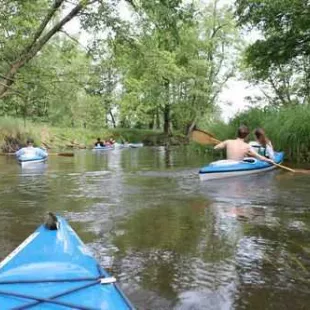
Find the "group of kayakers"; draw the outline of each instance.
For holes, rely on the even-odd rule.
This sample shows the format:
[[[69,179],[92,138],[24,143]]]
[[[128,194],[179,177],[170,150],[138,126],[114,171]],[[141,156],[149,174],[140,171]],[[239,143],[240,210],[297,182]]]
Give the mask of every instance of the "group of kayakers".
[[[112,138],[111,138],[107,140],[101,141],[101,138],[97,138],[97,140],[94,145],[96,146],[94,147],[103,147],[112,146],[114,145],[116,141]]]
[[[274,152],[273,147],[271,142],[266,135],[264,129],[260,128],[255,129],[254,133],[256,140],[256,142],[247,143],[246,141],[250,133],[249,127],[243,125],[238,128],[237,133],[236,139],[226,140],[216,145],[213,149],[226,149],[226,155],[228,160],[232,160],[239,161],[243,160],[247,156],[251,156],[266,162],[273,163],[274,157]]]

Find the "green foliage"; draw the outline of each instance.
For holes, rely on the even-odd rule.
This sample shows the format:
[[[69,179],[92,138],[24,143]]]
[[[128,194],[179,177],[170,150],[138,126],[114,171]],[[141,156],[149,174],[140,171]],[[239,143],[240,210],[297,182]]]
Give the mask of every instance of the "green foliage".
[[[152,127],[162,124],[161,115],[165,121],[171,121],[174,129],[183,130],[190,124],[202,119],[216,111],[215,106],[217,97],[228,79],[235,74],[235,64],[237,60],[234,54],[240,42],[231,13],[228,8],[217,9],[216,1],[206,8],[196,7],[192,5],[182,7],[182,17],[178,20],[177,25],[171,26],[172,20],[164,27],[162,20],[152,14],[138,23],[137,27],[142,30],[138,34],[134,32],[128,36],[135,39],[124,41],[122,36],[117,36],[113,44],[116,55],[117,63],[121,71],[121,80],[124,87],[120,102],[120,113],[122,119],[130,119],[135,123],[140,120]],[[189,17],[195,14],[195,19]]]
[[[171,129],[184,132],[188,125],[208,118],[212,114],[216,112],[216,101],[219,93],[226,82],[235,72],[236,52],[240,42],[231,11],[227,7],[218,8],[216,0],[206,7],[200,6],[193,1],[185,3],[179,0],[171,1],[125,1],[133,14],[132,19],[126,21],[121,18],[117,6],[119,0],[111,2],[80,0],[68,5],[65,1],[36,0],[32,1],[2,0],[0,8],[0,43],[0,116],[9,116],[39,123],[43,122],[54,126],[98,130],[102,128],[117,127],[164,130],[168,133]],[[82,26],[90,35],[89,46],[82,48],[77,39],[71,37],[64,31],[65,15],[69,19],[78,16]]]
[[[248,50],[248,57],[257,68],[267,68],[274,64],[286,64],[293,58],[300,56],[309,55],[310,51],[309,47],[310,35],[310,22],[309,18],[310,10],[310,4],[306,1],[298,0],[294,1],[284,0],[236,0],[236,12],[240,24],[250,26],[248,27],[259,29],[265,37],[261,40],[257,40]]]
[[[25,46],[31,42],[33,31],[35,28],[39,26],[40,19],[44,17],[50,1],[46,0],[19,1],[13,0],[2,0],[0,6],[0,36],[1,40],[0,51],[1,49],[0,68],[1,71],[8,69],[10,63],[16,60],[23,48]]]
[[[19,96],[13,96],[3,99],[3,103],[0,107],[0,111],[1,115],[9,115],[17,117],[21,117],[35,121],[44,121],[56,125],[65,125],[73,127],[86,127],[97,128],[105,126],[105,112],[104,107],[100,102],[100,97],[93,94],[88,94],[86,88],[90,78],[91,59],[82,51],[77,48],[76,44],[59,36],[43,49],[42,53],[36,57],[33,61],[22,68],[18,76],[18,79],[15,85],[19,92]]]
[[[258,83],[263,82],[262,89],[269,103],[273,105],[281,106],[293,105],[297,103],[304,103],[309,101],[310,51],[309,47],[310,35],[310,22],[309,18],[310,6],[307,1],[269,0],[236,0],[236,14],[239,24],[246,27],[251,30],[258,30],[261,37],[252,44],[247,47],[244,57],[245,63],[248,68],[247,73],[247,77],[251,82]]]

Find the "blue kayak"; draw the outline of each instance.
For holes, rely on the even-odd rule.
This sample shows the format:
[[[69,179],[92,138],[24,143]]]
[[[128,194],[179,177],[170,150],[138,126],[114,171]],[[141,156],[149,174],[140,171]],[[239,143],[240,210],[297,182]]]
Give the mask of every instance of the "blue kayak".
[[[52,226],[42,225],[9,255],[0,263],[0,309],[45,309],[50,310],[85,309],[134,309],[115,282],[115,278],[111,277],[106,271],[102,269],[78,236],[63,218],[49,214],[54,218],[55,222]]]
[[[128,147],[133,148],[139,148],[144,146],[143,143],[130,143],[129,142]]]
[[[119,148],[140,148],[144,146],[143,143],[125,143],[123,144],[117,143],[114,144],[115,148],[121,149]]]
[[[114,149],[114,145],[109,145],[111,146],[95,146],[93,149],[93,150],[98,151],[98,150],[101,151],[112,150]]]
[[[18,162],[22,167],[26,166],[40,163],[44,163],[47,159],[47,157],[43,157],[35,156],[31,157],[25,156],[20,156],[18,157],[17,158]]]
[[[268,171],[276,168],[277,167],[265,161],[261,161],[251,157],[247,157],[242,161],[226,160],[222,160],[213,162],[206,166],[200,169],[199,174],[201,180],[206,180],[223,178],[232,177]],[[284,152],[276,152],[274,162],[280,164],[283,160],[284,156]]]

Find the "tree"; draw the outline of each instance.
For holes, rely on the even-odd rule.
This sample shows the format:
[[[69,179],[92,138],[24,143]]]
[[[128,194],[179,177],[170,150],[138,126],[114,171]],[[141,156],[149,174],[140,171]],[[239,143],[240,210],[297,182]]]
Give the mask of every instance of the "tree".
[[[16,80],[16,76],[20,69],[35,57],[50,40],[54,36],[61,31],[63,27],[70,21],[77,16],[82,16],[84,23],[94,23],[98,22],[98,17],[104,17],[102,21],[108,29],[110,22],[114,20],[113,14],[115,13],[114,3],[107,3],[100,0],[74,0],[69,2],[65,0],[1,0],[0,10],[1,22],[0,41],[1,39],[0,51],[2,55],[0,69],[4,72],[0,74],[0,98],[7,96]],[[127,2],[133,5],[133,1],[127,0]]]
[[[310,35],[310,5],[305,1],[286,1],[277,0],[273,1],[263,0],[236,0],[236,15],[238,19],[239,25],[247,27],[250,30],[254,29],[259,31],[262,37],[248,47],[245,52],[245,63],[247,67],[247,75],[248,79],[256,84],[262,84],[262,91],[270,104],[277,105],[286,106],[302,102],[303,103],[308,101],[310,93],[309,83],[310,67],[309,57],[310,51],[309,45]]]
[[[196,122],[204,118],[206,114],[213,113],[217,97],[228,79],[234,75],[237,61],[236,51],[240,42],[234,23],[232,14],[227,7],[218,9],[216,0],[211,5],[204,9],[190,6],[182,9],[191,11],[184,14],[187,18],[180,21],[172,43],[163,44],[168,34],[154,26],[153,20],[143,19],[139,25],[140,32],[128,34],[131,40],[124,41],[122,37],[115,36],[114,47],[119,67],[122,73],[123,95],[121,101],[121,113],[137,120],[141,119],[151,127],[156,127],[161,122],[165,133],[169,132],[172,124],[174,128],[184,130],[190,125],[194,126]],[[164,116],[159,123],[159,113]]]
[[[0,98],[9,94],[7,90],[11,89],[11,85],[15,82],[15,77],[21,68],[37,55],[37,54],[52,37],[61,30],[64,25],[81,12],[86,5],[92,2],[85,0],[78,1],[68,13],[58,21],[53,23],[59,13],[59,9],[64,6],[66,0],[54,0],[53,2],[45,0],[23,1],[19,1],[3,0],[1,7],[1,15],[5,17],[3,21],[4,29],[1,36],[4,41],[3,47],[4,51],[4,56],[1,67],[6,72],[1,75],[0,84]],[[13,44],[6,44],[9,40],[13,40]],[[14,46],[14,52],[12,48]]]
[[[309,43],[310,39],[310,4],[306,1],[298,0],[294,1],[282,0],[236,0],[236,14],[239,24],[243,26],[247,26],[251,29],[257,29],[262,33],[263,38],[258,40],[247,49],[247,59],[256,69],[266,69],[270,67],[274,64],[277,65],[286,64],[293,59],[302,56],[309,56],[310,52],[310,47]]]

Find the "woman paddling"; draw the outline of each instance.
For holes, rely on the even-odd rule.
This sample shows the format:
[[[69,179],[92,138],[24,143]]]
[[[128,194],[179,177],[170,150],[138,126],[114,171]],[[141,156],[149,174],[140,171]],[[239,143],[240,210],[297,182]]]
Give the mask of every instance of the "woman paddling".
[[[259,145],[251,145],[253,146],[251,147],[258,148],[257,152],[261,155],[271,159],[274,160],[274,150],[272,144],[270,140],[266,135],[264,130],[261,128],[257,128],[254,132],[255,137],[258,144]]]

